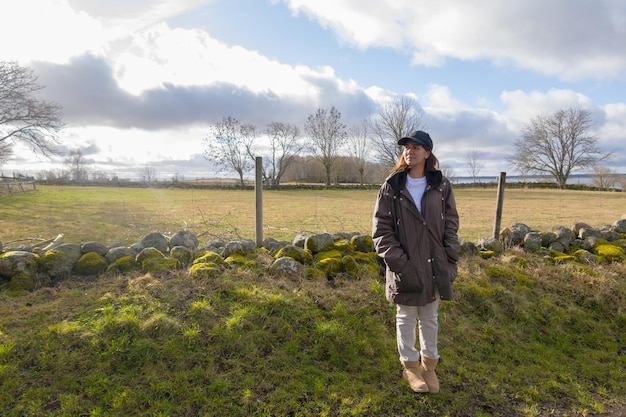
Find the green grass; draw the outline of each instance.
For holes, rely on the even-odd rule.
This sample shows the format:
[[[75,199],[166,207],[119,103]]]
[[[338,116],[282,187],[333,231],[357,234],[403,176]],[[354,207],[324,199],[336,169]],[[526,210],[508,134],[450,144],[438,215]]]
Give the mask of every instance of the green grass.
[[[28,243],[31,239],[50,239],[64,233],[66,242],[77,242],[94,240],[106,243],[121,242],[125,244],[135,243],[145,234],[155,230],[169,235],[184,229],[194,232],[201,240],[242,238],[255,239],[256,202],[254,190],[190,189],[38,186],[37,191],[0,198],[0,242]],[[291,240],[297,234],[349,232],[371,234],[371,218],[377,193],[377,189],[315,190],[264,191],[262,197],[263,208],[262,225],[263,236],[283,240]],[[626,193],[535,189],[506,189],[504,197],[504,207],[501,224],[503,228],[519,221],[542,231],[554,225],[572,226],[573,222],[584,221],[595,227],[612,223],[626,213]],[[455,192],[460,219],[460,238],[476,242],[479,238],[492,237],[497,193],[495,188],[457,188]]]
[[[401,378],[395,343],[394,310],[384,300],[384,285],[379,278],[325,282],[299,282],[236,270],[213,279],[193,280],[181,272],[161,275],[104,276],[87,279],[74,278],[29,294],[0,294],[0,415],[7,416],[227,416],[540,416],[545,415],[580,416],[607,411],[624,400],[626,392],[622,374],[626,361],[623,350],[626,345],[626,268],[620,264],[604,265],[593,270],[563,265],[544,265],[538,258],[519,263],[520,256],[506,255],[499,259],[464,258],[456,282],[456,301],[443,303],[440,313],[440,347],[442,360],[438,369],[443,391],[435,395],[415,395]]]
[[[180,271],[159,275],[130,274],[68,279],[31,293],[0,292],[0,416],[456,416],[586,416],[625,407],[626,387],[623,374],[626,364],[626,266],[618,263],[593,266],[545,264],[541,259],[513,251],[494,259],[462,259],[455,287],[455,302],[444,302],[440,311],[441,393],[434,395],[414,395],[402,379],[395,345],[394,310],[384,299],[384,283],[377,277],[332,282],[294,281],[236,269],[212,279],[192,279]],[[249,191],[39,187],[39,191],[0,199],[0,238],[4,243],[29,237],[52,237],[65,232],[67,243],[87,240],[135,242],[151,229],[171,233],[187,227],[203,238],[254,237],[254,193]],[[325,191],[264,192],[264,229],[270,237],[291,239],[296,232],[368,231],[376,190]],[[583,221],[599,226],[621,218],[626,194],[527,190],[507,190],[503,226],[519,221],[538,228]],[[496,190],[458,189],[457,194],[463,237],[490,236]]]

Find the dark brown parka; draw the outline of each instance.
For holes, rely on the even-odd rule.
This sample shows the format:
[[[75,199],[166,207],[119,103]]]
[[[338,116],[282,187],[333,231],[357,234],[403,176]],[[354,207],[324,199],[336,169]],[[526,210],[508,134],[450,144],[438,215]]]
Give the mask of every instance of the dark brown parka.
[[[453,296],[452,283],[456,276],[460,245],[458,237],[459,218],[451,185],[440,171],[427,172],[427,186],[421,201],[422,212],[421,214],[406,187],[407,171],[400,171],[389,176],[380,188],[373,215],[373,238],[377,253],[384,260],[386,267],[386,299],[392,303],[404,305],[422,306],[435,301],[436,288],[442,300],[452,300]]]

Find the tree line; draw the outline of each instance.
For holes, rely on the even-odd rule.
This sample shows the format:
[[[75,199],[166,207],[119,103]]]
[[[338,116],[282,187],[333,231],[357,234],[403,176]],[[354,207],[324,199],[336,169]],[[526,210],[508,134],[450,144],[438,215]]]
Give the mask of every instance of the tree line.
[[[225,115],[220,122],[212,124],[202,141],[205,146],[204,157],[222,168],[236,173],[240,186],[245,186],[245,179],[252,169],[256,157],[262,157],[263,165],[261,170],[265,187],[277,188],[286,180],[307,181],[322,176],[326,186],[349,179],[356,183],[380,182],[397,160],[401,152],[397,140],[415,130],[423,129],[425,124],[425,112],[411,96],[401,96],[380,105],[372,116],[352,126],[348,126],[342,122],[340,111],[334,107],[317,109],[304,120],[303,127],[279,121],[271,121],[263,128],[242,121],[231,115]],[[593,133],[593,119],[590,110],[572,107],[549,114],[538,114],[524,126],[513,143],[513,152],[506,162],[522,176],[547,175],[553,178],[559,188],[564,188],[573,171],[592,168],[604,186],[616,181],[617,174],[601,164],[611,156],[598,147],[599,137]],[[61,114],[62,109],[58,104],[37,98],[36,93],[44,87],[39,84],[33,71],[14,62],[0,62],[0,166],[13,158],[13,146],[19,142],[29,146],[33,151],[47,157],[58,156],[57,145],[61,143],[60,134],[65,126]],[[78,182],[89,181],[104,181],[108,174],[101,172],[88,172],[86,162],[80,150],[72,150],[65,156],[66,169],[41,173],[40,178],[69,178]],[[475,181],[484,163],[475,149],[465,153],[465,163],[470,175]],[[155,169],[147,166],[141,176],[144,183],[156,181]],[[446,166],[440,166],[445,176],[455,177],[453,168]],[[179,181],[183,179],[177,175],[172,180]]]

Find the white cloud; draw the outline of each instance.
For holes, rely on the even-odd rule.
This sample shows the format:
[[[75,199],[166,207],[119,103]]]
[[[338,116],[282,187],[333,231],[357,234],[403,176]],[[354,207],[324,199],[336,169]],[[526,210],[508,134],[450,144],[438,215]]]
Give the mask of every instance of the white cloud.
[[[331,0],[311,2],[304,0],[283,0],[295,13],[302,12],[335,31],[342,40],[361,48],[374,47],[388,47],[412,51],[414,64],[439,66],[447,56],[464,60],[488,60],[499,65],[510,65],[570,80],[586,78],[607,79],[623,77],[626,73],[626,55],[622,53],[626,35],[626,12],[622,2],[613,0],[583,1],[559,0],[543,1],[510,0],[505,2],[498,0],[443,0],[417,3],[409,0],[368,0],[356,2],[352,0]]]
[[[319,0],[314,2],[305,0],[285,0],[285,2],[296,16],[301,12],[318,21],[321,26],[335,31],[341,40],[361,48],[366,48],[372,46],[397,46],[403,42],[403,35],[394,28],[395,19],[402,20],[398,15],[401,9],[415,9],[415,2],[404,0],[395,1],[396,5],[390,5],[386,2],[376,1],[358,1],[344,0],[340,1],[328,0]]]
[[[59,63],[66,62],[69,57],[87,51],[100,52],[106,41],[103,28],[99,22],[83,12],[71,10],[66,1],[60,0],[43,1],[35,0],[12,1],[10,6],[6,5],[2,8],[9,8],[8,13],[3,9],[3,18],[0,27],[0,39],[11,40],[3,42],[1,59],[27,62],[39,60]]]
[[[465,110],[468,110],[470,107],[452,97],[452,93],[448,87],[434,84],[430,85],[421,102],[424,107],[428,108],[430,112],[445,113],[454,113]]]
[[[208,1],[204,0],[120,0],[102,1],[80,0],[21,0],[12,2],[3,9],[3,20],[0,26],[0,39],[11,39],[11,42],[5,42],[0,53],[0,59],[18,61],[24,64],[35,61],[44,61],[58,63],[65,63],[72,57],[86,53],[101,55],[115,52],[116,44],[139,30],[144,29],[164,20],[178,15]]]
[[[272,120],[299,124],[318,107],[337,106],[348,125],[361,120],[373,111],[375,104],[395,98],[397,93],[375,86],[362,86],[345,76],[339,77],[324,55],[313,65],[288,65],[250,49],[220,41],[203,29],[176,28],[168,19],[212,0],[115,0],[98,2],[90,0],[23,0],[13,2],[0,30],[1,39],[18,39],[2,46],[0,60],[13,59],[32,64],[44,86],[44,97],[61,103],[70,126],[66,147],[96,145],[100,151],[93,155],[94,163],[113,170],[152,164],[168,173],[177,162],[200,173],[201,140],[208,124],[230,115],[262,127]],[[372,47],[393,48],[411,57],[414,65],[441,66],[445,73],[457,71],[445,67],[446,61],[488,61],[497,65],[515,66],[571,79],[579,77],[618,78],[626,66],[626,55],[622,54],[626,23],[619,1],[554,0],[549,2],[513,0],[505,2],[496,0],[417,2],[413,0],[283,0],[294,13],[303,13],[337,35],[342,43],[364,49]],[[433,133],[439,156],[461,167],[463,153],[474,148],[484,152],[490,172],[497,172],[521,126],[538,114],[572,106],[588,108],[598,117],[599,137],[613,147],[621,146],[626,125],[626,108],[622,102],[596,108],[592,99],[571,89],[524,91],[511,88],[502,92],[499,98],[483,98],[477,107],[457,98],[442,76],[434,85],[427,79],[406,81],[410,86],[425,84],[426,92],[416,100],[427,111],[427,129]],[[26,36],[24,20],[36,31],[37,36]],[[384,72],[380,77],[395,77],[393,73]]]
[[[571,90],[559,89],[554,88],[544,93],[538,91],[526,92],[518,90],[510,91],[505,91],[499,96],[506,108],[504,113],[512,130],[518,130],[536,116],[541,115],[547,115],[562,109],[566,109],[570,107],[583,108],[593,111],[594,107],[592,100],[584,95]]]
[[[604,106],[605,120],[598,131],[599,141],[608,152],[613,152],[615,158],[620,158],[622,172],[626,171],[626,155],[624,155],[624,143],[626,143],[626,104],[622,103],[617,103]]]

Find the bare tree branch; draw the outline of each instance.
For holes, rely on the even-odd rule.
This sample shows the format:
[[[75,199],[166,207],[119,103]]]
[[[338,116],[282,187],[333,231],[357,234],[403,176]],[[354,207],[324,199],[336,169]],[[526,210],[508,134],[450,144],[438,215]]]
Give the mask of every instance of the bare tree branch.
[[[287,123],[277,122],[273,122],[268,125],[265,133],[268,135],[270,143],[270,150],[271,154],[263,168],[263,175],[267,182],[270,188],[279,187],[281,179],[290,165],[294,163],[297,155],[301,152],[304,146],[299,139],[300,135],[300,131],[297,126]]]
[[[391,102],[382,105],[379,109],[376,117],[369,122],[369,129],[374,141],[374,148],[380,161],[385,165],[394,166],[400,154],[400,148],[397,144],[398,140],[407,135],[413,131],[424,127],[425,123],[425,114],[422,108],[411,98],[407,96],[402,96]]]
[[[204,153],[206,159],[213,160],[225,167],[232,168],[239,176],[241,189],[245,187],[244,174],[252,168],[252,164],[249,158],[249,154],[256,132],[256,127],[249,124],[242,124],[234,117],[229,116],[224,118],[221,122],[211,126],[209,135],[203,140],[207,147]]]
[[[345,142],[347,137],[346,126],[340,122],[341,114],[334,106],[329,110],[319,108],[315,114],[309,115],[305,123],[305,130],[311,142],[311,148],[315,158],[321,162],[325,168],[326,174],[326,185],[328,188],[331,184],[331,175],[339,154],[339,150]]]
[[[87,162],[80,150],[71,150],[68,156],[65,160],[65,164],[68,168],[72,179],[77,183],[82,183],[88,181],[88,175]]]
[[[14,62],[0,62],[0,161],[12,142],[20,141],[26,143],[36,152],[48,157],[59,154],[54,145],[59,143],[58,133],[65,127],[61,117],[61,108],[58,104],[41,100],[36,97],[36,92],[44,88],[37,83],[37,78],[31,70],[20,66]]]
[[[474,184],[476,183],[476,179],[478,175],[484,166],[484,162],[479,159],[479,154],[475,149],[466,153],[465,157],[465,161],[468,168],[469,173],[472,178]]]
[[[593,172],[591,176],[593,184],[600,189],[605,190],[615,188],[619,181],[619,174],[614,170],[608,167],[604,166],[595,166]]]
[[[559,188],[565,188],[568,179],[573,170],[592,167],[598,163],[609,158],[611,153],[604,153],[597,146],[599,138],[590,133],[593,123],[591,112],[583,109],[570,108],[566,110],[560,110],[549,116],[538,116],[531,120],[523,129],[520,138],[514,142],[515,152],[509,159],[509,163],[524,175],[531,172],[549,174],[555,179]]]
[[[369,156],[370,148],[370,142],[371,140],[369,132],[369,125],[366,119],[362,121],[362,122],[356,125],[352,126],[348,133],[348,136],[351,147],[351,152],[355,161],[356,166],[359,173],[359,180],[361,185],[363,185],[364,181],[365,168],[367,164],[367,157]]]

